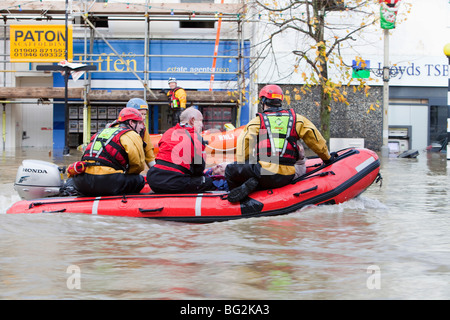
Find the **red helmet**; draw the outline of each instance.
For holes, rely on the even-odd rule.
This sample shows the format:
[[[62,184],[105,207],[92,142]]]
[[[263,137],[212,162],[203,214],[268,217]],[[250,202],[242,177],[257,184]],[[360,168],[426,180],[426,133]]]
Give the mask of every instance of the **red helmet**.
[[[281,103],[284,98],[283,92],[281,88],[277,85],[265,85],[261,90],[259,94],[259,99],[260,97],[261,102],[272,106],[281,106]]]
[[[120,112],[117,121],[120,122],[124,122],[128,120],[139,121],[143,121],[143,118],[140,112],[136,109],[128,107],[125,107],[127,108],[123,108]]]

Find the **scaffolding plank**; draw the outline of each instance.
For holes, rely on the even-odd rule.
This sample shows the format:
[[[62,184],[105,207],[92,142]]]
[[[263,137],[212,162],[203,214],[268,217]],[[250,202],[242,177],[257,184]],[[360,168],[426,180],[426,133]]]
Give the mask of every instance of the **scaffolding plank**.
[[[91,101],[127,101],[131,98],[144,98],[143,90],[91,90],[88,94],[87,99]],[[188,101],[188,103],[202,102],[219,103],[227,103],[231,102],[230,96],[227,92],[223,91],[217,91],[213,92],[205,91],[191,91],[187,90],[186,92]],[[154,91],[156,98],[151,97],[147,93],[147,98],[146,98],[148,102],[159,102],[168,103],[168,99],[166,94],[159,92]]]
[[[245,5],[239,4],[197,3],[149,3],[149,8],[146,7],[145,3],[101,3],[95,2],[88,10],[90,14],[109,15],[119,14],[122,15],[144,15],[147,11],[149,14],[162,15],[188,15],[194,12],[197,15],[215,15],[222,12],[222,15],[234,15],[245,12]],[[65,14],[65,1],[37,2],[31,2],[28,0],[2,0],[0,6],[0,13],[5,14],[41,14],[45,12],[47,15],[58,14]],[[78,3],[72,3],[72,10],[75,12],[83,12],[85,7]]]
[[[65,95],[65,88],[61,87],[0,87],[0,98],[3,99],[63,99]],[[144,95],[143,90],[91,90],[87,95],[87,101],[127,101],[131,98],[139,97],[143,99]],[[187,91],[188,103],[204,102],[207,103],[231,103],[233,98],[225,91],[216,91],[212,92],[208,91]],[[69,88],[68,93],[68,99],[83,99],[83,88]],[[147,95],[147,102],[160,102],[167,103],[168,101],[167,96],[163,93],[155,91],[156,99]]]
[[[63,99],[65,96],[65,87],[0,87],[0,97],[6,99],[37,99],[41,98],[46,99],[59,98]],[[68,91],[68,99],[82,99],[83,88],[70,88]]]

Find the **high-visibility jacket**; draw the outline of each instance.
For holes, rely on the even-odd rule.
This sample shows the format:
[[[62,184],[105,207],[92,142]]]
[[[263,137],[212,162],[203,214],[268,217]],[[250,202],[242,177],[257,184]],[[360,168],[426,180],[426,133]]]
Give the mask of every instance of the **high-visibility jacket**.
[[[129,174],[138,174],[145,169],[145,158],[143,141],[139,134],[125,126],[117,125],[112,127],[106,128],[92,136],[90,144],[86,148],[81,160],[85,161],[89,164],[85,172],[89,174],[107,174],[121,172],[125,172]]]
[[[159,149],[156,160],[155,168],[163,169],[171,171],[179,172],[186,174],[198,176],[202,175],[206,165],[205,158],[205,146],[202,137],[195,131],[193,127],[183,126],[178,123],[164,133],[159,142]]]
[[[295,126],[296,120],[296,115],[293,109],[270,109],[270,110],[259,113],[260,121],[259,137],[256,151],[257,159],[260,160],[262,159],[269,162],[273,160],[285,165],[294,165],[299,157],[299,153],[297,143],[299,139]]]
[[[143,132],[141,134],[142,140],[144,141],[144,145],[145,161],[148,165],[149,167],[153,166],[155,162],[154,147],[149,133],[147,129],[145,128]],[[118,124],[117,120],[115,120],[115,121],[106,125],[107,128],[110,127],[114,126]]]
[[[313,151],[323,160],[328,160],[330,156],[325,140],[319,131],[311,121],[304,117],[296,113],[295,118],[295,128],[298,138],[302,139],[307,146]],[[258,142],[261,125],[261,117],[257,116],[246,125],[237,140],[236,157],[236,161],[243,163],[246,161],[251,160],[250,158],[253,154],[255,146],[257,146]],[[259,161],[263,169],[267,170],[273,173],[288,175],[293,175],[295,172],[295,168],[291,165],[287,165],[275,162],[271,162],[261,157]],[[266,111],[274,111],[272,108]]]
[[[168,92],[167,95],[169,99],[171,108],[178,108],[185,109],[187,100],[186,93],[184,89],[180,87],[176,87]]]

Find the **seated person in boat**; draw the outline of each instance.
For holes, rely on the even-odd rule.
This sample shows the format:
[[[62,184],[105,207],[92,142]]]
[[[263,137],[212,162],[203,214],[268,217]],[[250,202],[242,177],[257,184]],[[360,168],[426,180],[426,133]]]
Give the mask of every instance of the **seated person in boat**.
[[[73,176],[73,183],[77,191],[87,196],[94,196],[117,195],[131,193],[139,193],[145,185],[145,179],[140,173],[145,169],[146,161],[144,150],[144,143],[141,134],[145,127],[141,113],[137,110],[132,108],[125,108],[120,111],[118,118],[112,126],[104,129],[92,136],[91,141],[88,145],[81,159],[81,163],[83,168],[80,173]]]
[[[145,161],[148,167],[149,168],[155,164],[154,146],[151,140],[150,135],[146,127],[141,133],[144,143]],[[145,124],[148,111],[148,105],[146,101],[140,98],[132,98],[127,102],[126,107],[129,108],[133,108],[139,111],[142,115],[144,124]],[[117,124],[117,119],[114,122],[107,124],[108,127]]]
[[[205,175],[210,177],[213,179],[213,183],[216,188],[216,190],[221,191],[229,191],[228,185],[225,178],[225,170],[228,163],[224,162],[223,162],[205,170],[204,173]]]
[[[148,167],[148,168],[152,167],[155,163],[154,147],[151,141],[150,135],[146,127],[141,134],[144,142],[145,161]],[[131,98],[127,103],[126,107],[133,108],[139,111],[143,118],[144,123],[146,122],[146,118],[148,111],[148,104],[143,99],[137,98]]]
[[[209,176],[213,179],[213,183],[218,191],[229,191],[229,187],[225,178],[225,170],[228,163],[224,162],[204,170],[205,175]],[[299,158],[295,164],[295,173],[294,180],[302,176],[306,173],[306,161],[304,149],[301,143],[297,142],[299,154]]]
[[[256,189],[263,189],[278,188],[289,184],[295,176],[295,164],[301,158],[297,141],[301,139],[311,149],[325,162],[332,161],[324,138],[311,121],[304,117],[295,113],[293,109],[282,109],[283,93],[281,88],[276,85],[267,85],[260,90],[259,97],[263,111],[248,123],[238,138],[237,143],[236,156],[237,162],[226,166],[225,177],[231,191],[228,196],[229,202],[237,202],[242,200],[251,192]]]
[[[212,178],[204,174],[206,162],[205,144],[200,134],[203,127],[203,117],[200,111],[193,107],[189,107],[180,114],[180,122],[165,132],[159,142],[159,151],[156,157],[156,164],[147,171],[147,180],[151,189],[157,193],[197,193],[215,189]]]

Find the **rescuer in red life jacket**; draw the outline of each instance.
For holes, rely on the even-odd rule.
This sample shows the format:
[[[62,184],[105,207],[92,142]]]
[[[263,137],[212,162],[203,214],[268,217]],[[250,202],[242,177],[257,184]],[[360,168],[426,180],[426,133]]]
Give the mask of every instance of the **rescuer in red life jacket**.
[[[332,161],[324,138],[311,121],[304,117],[295,113],[293,109],[282,109],[283,93],[281,88],[276,85],[267,85],[260,90],[259,98],[264,111],[260,113],[246,125],[237,142],[236,156],[237,162],[226,166],[225,175],[230,191],[227,199],[231,202],[237,202],[242,200],[251,192],[256,189],[263,189],[278,188],[286,185],[291,182],[295,174],[295,164],[301,157],[297,141],[302,139],[308,147],[314,151],[324,162]]]
[[[91,141],[86,148],[81,160],[78,164],[82,164],[82,172],[73,176],[73,183],[77,191],[87,196],[93,196],[116,195],[130,193],[139,193],[145,184],[145,179],[140,173],[145,169],[146,163],[144,148],[144,143],[140,133],[146,128],[141,114],[138,110],[131,108],[125,108],[120,111],[118,118],[112,126],[104,129],[92,136]]]
[[[157,193],[193,193],[202,192],[215,189],[213,181],[210,177],[204,175],[205,165],[205,146],[202,138],[200,134],[203,126],[203,117],[200,111],[193,107],[189,107],[180,114],[180,122],[165,132],[159,142],[159,151],[156,157],[156,164],[147,171],[147,180],[152,190]]]

